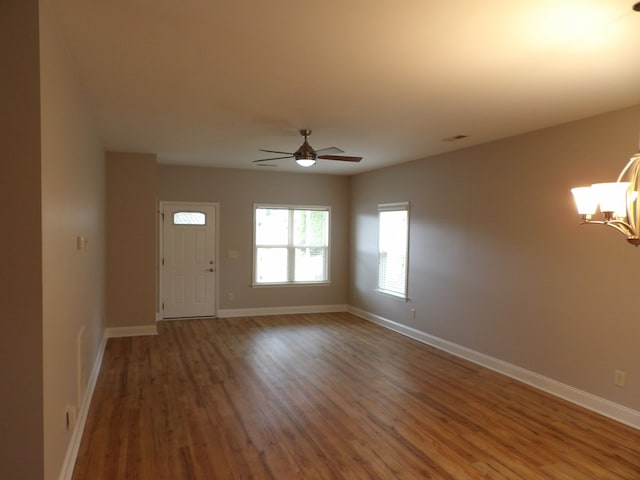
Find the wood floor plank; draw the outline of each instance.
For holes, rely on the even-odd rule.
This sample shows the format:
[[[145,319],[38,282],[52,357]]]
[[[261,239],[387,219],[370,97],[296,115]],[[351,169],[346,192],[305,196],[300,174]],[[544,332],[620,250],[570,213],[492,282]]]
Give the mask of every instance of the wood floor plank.
[[[73,480],[254,479],[258,480],[403,479],[640,480],[640,432],[466,361],[344,313],[334,313],[160,322],[158,336],[109,339],[74,471]]]

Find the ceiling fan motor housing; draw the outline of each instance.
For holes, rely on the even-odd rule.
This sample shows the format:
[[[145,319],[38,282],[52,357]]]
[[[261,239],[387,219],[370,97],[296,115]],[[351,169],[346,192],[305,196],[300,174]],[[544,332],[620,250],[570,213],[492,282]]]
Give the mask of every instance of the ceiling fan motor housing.
[[[312,147],[307,143],[306,138],[303,144],[294,154],[295,160],[302,159],[307,159],[316,160],[316,154]]]
[[[317,156],[315,150],[308,144],[307,137],[311,134],[311,130],[301,129],[300,134],[304,136],[304,141],[301,147],[294,153],[294,157],[296,160],[303,159],[315,160]]]

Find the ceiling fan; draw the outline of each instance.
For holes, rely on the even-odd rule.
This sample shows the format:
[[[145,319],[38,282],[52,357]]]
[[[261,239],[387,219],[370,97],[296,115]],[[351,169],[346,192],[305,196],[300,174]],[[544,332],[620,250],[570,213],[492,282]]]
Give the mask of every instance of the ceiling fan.
[[[263,152],[281,154],[285,154],[286,156],[268,158],[253,161],[256,163],[267,162],[269,161],[290,158],[294,158],[297,164],[304,167],[309,167],[315,164],[317,159],[356,162],[360,162],[362,157],[338,155],[344,152],[338,148],[332,147],[318,150],[314,150],[308,143],[307,138],[311,133],[311,130],[303,129],[298,132],[304,137],[304,142],[300,148],[293,153],[289,152],[259,149]]]

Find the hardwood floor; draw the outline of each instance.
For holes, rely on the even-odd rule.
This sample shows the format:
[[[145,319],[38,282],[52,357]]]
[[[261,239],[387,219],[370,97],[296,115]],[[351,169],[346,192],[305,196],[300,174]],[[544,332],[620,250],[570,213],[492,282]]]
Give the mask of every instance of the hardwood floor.
[[[160,322],[158,336],[109,339],[74,473],[73,480],[192,479],[546,479],[640,479],[640,432],[555,398],[513,380],[344,313]]]

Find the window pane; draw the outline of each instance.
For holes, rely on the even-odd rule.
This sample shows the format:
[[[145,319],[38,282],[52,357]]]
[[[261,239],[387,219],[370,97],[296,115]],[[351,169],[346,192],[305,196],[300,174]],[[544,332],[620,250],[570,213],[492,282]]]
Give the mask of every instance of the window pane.
[[[408,210],[400,210],[398,211],[380,211],[379,217],[379,289],[401,295],[406,295],[407,255],[408,223]]]
[[[288,232],[289,212],[285,209],[258,208],[256,211],[256,245],[287,245],[288,241]]]
[[[310,209],[273,205],[255,206],[254,282],[258,284],[305,283],[328,282],[329,234],[330,211],[328,207],[311,207]]]
[[[256,283],[274,283],[287,281],[287,248],[257,248],[256,279]]]
[[[175,212],[173,215],[173,221],[174,225],[206,225],[206,214],[203,212],[197,212],[183,211],[181,212]]]
[[[328,212],[316,210],[296,210],[293,212],[294,218],[294,237],[293,241],[295,246],[326,246],[328,243]]]
[[[326,269],[326,248],[295,248],[295,266],[294,281],[304,282],[323,281],[327,280]]]

